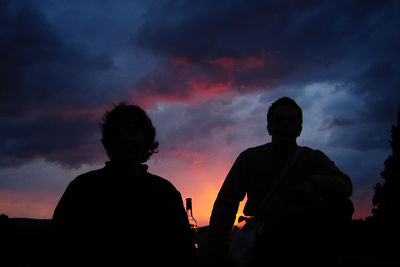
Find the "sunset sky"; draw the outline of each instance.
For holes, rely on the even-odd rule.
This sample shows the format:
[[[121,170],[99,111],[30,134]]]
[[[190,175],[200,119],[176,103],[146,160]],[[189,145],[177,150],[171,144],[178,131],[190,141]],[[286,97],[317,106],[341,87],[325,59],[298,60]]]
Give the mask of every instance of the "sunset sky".
[[[395,122],[400,100],[400,1],[340,1],[336,0],[284,1],[217,1],[213,0],[195,1],[100,1],[64,0],[4,1],[0,2],[0,212],[12,217],[51,218],[54,208],[69,182],[81,173],[102,167],[107,159],[101,145],[99,123],[106,109],[121,101],[139,105],[147,111],[157,130],[160,152],[154,155],[148,163],[150,172],[166,178],[181,192],[183,198],[193,197],[194,215],[200,225],[206,225],[217,193],[234,160],[242,150],[271,141],[266,129],[266,112],[271,103],[282,96],[292,97],[304,110],[303,134],[298,140],[300,145],[322,150],[352,179],[354,186],[355,219],[370,215],[374,184],[382,181],[383,162],[391,152],[389,144],[391,127]],[[105,210],[104,215],[119,216],[111,210]]]

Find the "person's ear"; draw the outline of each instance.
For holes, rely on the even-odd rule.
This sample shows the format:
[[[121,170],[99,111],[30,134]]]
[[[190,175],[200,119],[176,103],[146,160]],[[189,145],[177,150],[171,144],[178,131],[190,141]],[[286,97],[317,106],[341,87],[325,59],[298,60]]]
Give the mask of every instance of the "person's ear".
[[[302,130],[302,125],[300,125],[298,131],[297,136],[298,138],[301,134]]]
[[[270,127],[271,127],[269,123],[267,125],[267,130],[270,136],[272,136],[271,130]]]

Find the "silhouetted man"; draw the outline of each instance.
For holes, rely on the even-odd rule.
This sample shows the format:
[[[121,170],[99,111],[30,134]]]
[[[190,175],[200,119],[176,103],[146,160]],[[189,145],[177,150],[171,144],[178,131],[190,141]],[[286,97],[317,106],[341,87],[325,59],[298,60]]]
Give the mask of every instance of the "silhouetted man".
[[[156,131],[150,119],[140,107],[123,103],[116,106],[103,117],[102,130],[102,143],[106,150],[110,161],[106,163],[104,168],[86,173],[79,176],[70,183],[55,210],[52,223],[52,236],[53,266],[67,265],[72,266],[180,266],[194,259],[195,252],[192,240],[192,236],[180,194],[171,183],[164,179],[147,172],[147,166],[142,164],[158,149],[158,144],[155,140]]]
[[[348,198],[352,193],[352,183],[348,176],[341,172],[329,158],[323,152],[305,147],[300,148],[295,141],[302,131],[302,110],[293,99],[284,97],[272,104],[268,111],[267,119],[268,123],[267,128],[269,133],[272,137],[272,142],[246,150],[239,155],[226,178],[215,202],[210,220],[210,227],[208,245],[206,254],[209,258],[209,262],[218,264],[224,260],[228,245],[228,236],[230,235],[240,201],[244,199],[246,193],[248,199],[244,209],[244,214],[262,222],[263,227],[258,231],[255,241],[255,255],[253,259],[254,266],[296,266],[308,264],[324,266],[335,261],[341,241],[345,233],[345,224],[350,221],[353,207],[351,202]],[[268,193],[269,199],[264,208],[260,209],[261,204]],[[282,171],[286,168],[286,174],[282,177]]]

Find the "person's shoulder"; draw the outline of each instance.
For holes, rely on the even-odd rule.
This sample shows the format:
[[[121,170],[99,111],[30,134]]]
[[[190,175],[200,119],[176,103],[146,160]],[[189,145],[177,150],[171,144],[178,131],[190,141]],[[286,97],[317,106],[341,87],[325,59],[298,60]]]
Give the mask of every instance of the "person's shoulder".
[[[70,182],[69,186],[72,187],[82,186],[87,185],[91,185],[94,183],[99,180],[99,178],[105,176],[103,167],[102,169],[93,170],[79,175],[74,179]]]
[[[306,156],[306,157],[318,159],[329,159],[325,153],[320,150],[316,149],[313,149],[309,147],[305,146],[301,146],[302,152],[302,154]]]
[[[159,188],[160,190],[177,191],[177,190],[173,184],[169,181],[166,179],[154,174],[147,172],[146,171],[145,180],[147,183],[155,188]]]
[[[239,157],[241,158],[245,158],[257,156],[260,154],[267,153],[270,147],[270,143],[266,143],[268,144],[265,144],[253,147],[247,148],[247,149],[240,153]]]

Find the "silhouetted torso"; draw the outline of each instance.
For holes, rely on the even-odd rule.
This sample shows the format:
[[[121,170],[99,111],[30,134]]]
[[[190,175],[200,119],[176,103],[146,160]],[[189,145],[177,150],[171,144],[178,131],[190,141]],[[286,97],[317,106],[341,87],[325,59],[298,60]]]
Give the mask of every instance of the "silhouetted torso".
[[[52,229],[53,251],[58,265],[69,263],[75,265],[92,265],[110,263],[115,266],[119,263],[129,264],[141,262],[148,266],[181,265],[189,260],[193,260],[194,252],[192,241],[192,237],[180,194],[173,185],[164,179],[147,172],[147,166],[143,165],[129,168],[108,162],[104,168],[81,175],[71,182],[59,203],[54,213]]]
[[[285,178],[280,184],[266,208],[263,214],[259,214],[259,207],[265,196],[275,182],[284,166],[294,154],[296,147],[289,148],[286,152],[270,143],[263,145],[245,150],[239,155],[229,173],[219,193],[215,203],[210,221],[209,252],[212,258],[216,254],[223,254],[233,224],[239,203],[247,195],[247,201],[244,211],[245,215],[253,216],[266,222],[266,234],[258,236],[259,255],[262,263],[282,263],[281,259],[284,255],[286,260],[292,260],[297,263],[301,262],[300,256],[304,257],[315,256],[332,248],[327,248],[327,243],[320,243],[322,238],[328,241],[327,234],[335,233],[339,236],[338,232],[343,231],[343,227],[332,221],[329,227],[326,220],[334,220],[336,215],[334,210],[329,210],[330,214],[326,214],[327,217],[322,218],[320,213],[314,213],[314,203],[318,203],[318,199],[323,198],[329,199],[339,197],[346,199],[351,195],[352,187],[349,177],[340,171],[330,159],[320,151],[311,149],[307,147],[303,147],[296,162],[292,165]],[[296,191],[296,186],[308,181],[314,175],[322,176],[314,193],[306,194]],[[351,220],[351,210],[348,219]],[[322,248],[321,252],[315,249]],[[331,245],[338,247],[337,243]]]

